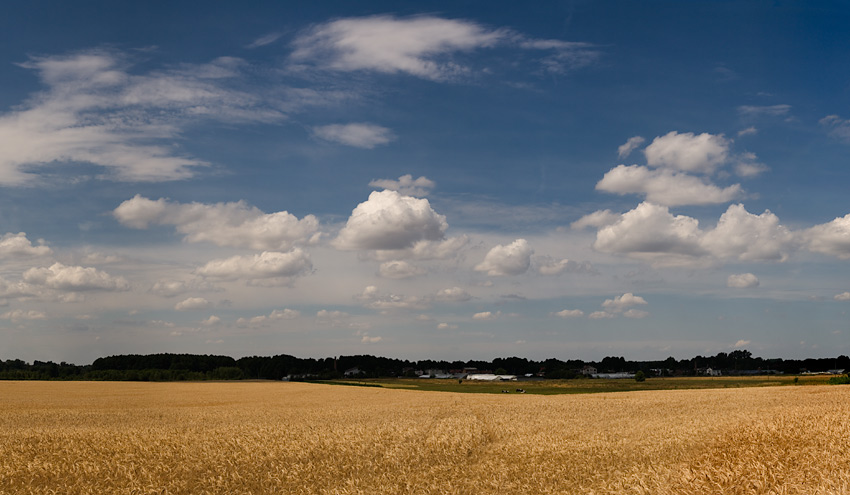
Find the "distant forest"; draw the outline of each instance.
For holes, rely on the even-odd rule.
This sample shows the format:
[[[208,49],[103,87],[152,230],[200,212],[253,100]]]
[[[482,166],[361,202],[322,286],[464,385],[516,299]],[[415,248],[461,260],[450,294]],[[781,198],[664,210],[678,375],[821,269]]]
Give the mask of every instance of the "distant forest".
[[[633,372],[642,371],[648,376],[690,376],[704,374],[706,369],[721,370],[724,375],[818,372],[840,369],[850,370],[850,358],[844,355],[834,358],[805,359],[801,360],[753,357],[748,350],[736,350],[729,353],[721,352],[713,356],[680,360],[670,357],[662,361],[629,361],[621,357],[606,357],[599,362],[551,359],[536,361],[518,357],[497,358],[490,361],[412,361],[367,355],[340,356],[320,359],[302,358],[287,355],[243,357],[237,360],[229,356],[181,354],[121,355],[99,358],[89,365],[35,361],[30,363],[17,359],[0,361],[0,379],[13,380],[97,380],[154,381],[267,379],[322,380],[341,378],[347,370],[358,369],[357,377],[368,378],[414,376],[434,370],[449,372],[473,368],[481,372],[518,375],[529,374],[546,378],[567,379],[583,377],[581,370],[586,366],[595,367],[600,373]]]

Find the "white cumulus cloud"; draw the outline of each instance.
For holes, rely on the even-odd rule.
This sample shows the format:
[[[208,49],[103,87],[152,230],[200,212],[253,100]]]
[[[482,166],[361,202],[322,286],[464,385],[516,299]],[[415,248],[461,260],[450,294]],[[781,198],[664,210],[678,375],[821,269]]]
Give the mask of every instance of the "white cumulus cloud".
[[[834,300],[839,301],[850,301],[850,292],[842,292],[844,293],[837,294],[834,296]]]
[[[259,254],[244,256],[237,255],[230,258],[211,261],[197,269],[196,273],[202,276],[227,280],[246,279],[291,278],[306,274],[312,270],[312,263],[308,254],[298,248],[288,252],[271,252],[265,251]]]
[[[692,264],[702,260],[785,261],[800,243],[795,234],[779,223],[779,219],[768,210],[759,215],[748,213],[742,204],[730,205],[718,221],[714,228],[706,231],[700,230],[698,220],[689,216],[671,214],[668,207],[644,202],[632,210],[623,214],[618,221],[598,230],[594,249],[603,252],[621,254],[649,261],[659,265]]]
[[[808,229],[802,233],[803,240],[811,251],[835,256],[841,259],[850,259],[850,213],[843,217],[839,217],[828,223],[817,225]]]
[[[144,229],[151,225],[173,225],[179,233],[183,234],[187,242],[209,242],[219,246],[242,247],[267,250],[286,250],[297,244],[304,244],[315,240],[318,234],[319,222],[312,214],[300,219],[285,211],[267,214],[254,207],[250,207],[244,201],[225,203],[209,204],[195,203],[183,204],[162,199],[153,200],[138,195],[121,203],[113,212],[114,217],[122,224],[131,228]]]
[[[212,303],[204,298],[198,297],[190,297],[176,304],[174,309],[180,311],[199,310],[211,308]]]
[[[716,226],[713,230],[706,232],[701,244],[711,253],[721,259],[736,259],[742,261],[786,261],[793,246],[794,236],[790,231],[779,223],[779,218],[768,210],[759,215],[748,213],[742,204],[728,206],[727,210],[720,218]]]
[[[637,194],[644,195],[647,201],[659,204],[672,206],[681,205],[692,205],[725,203],[740,197],[743,193],[741,186],[736,184],[721,188],[699,177],[667,169],[652,169],[639,165],[619,165],[606,173],[596,186],[597,190],[623,195],[628,194]]]
[[[645,299],[639,296],[636,296],[632,293],[626,293],[620,296],[617,296],[613,299],[607,299],[602,303],[602,307],[611,312],[622,312],[631,306],[648,304]]]
[[[484,312],[480,312],[473,314],[472,318],[475,320],[492,320],[497,318],[502,314],[499,312],[494,313],[490,311],[486,311]]]
[[[0,237],[0,257],[28,257],[43,256],[51,254],[53,250],[41,243],[35,247],[22,231],[16,234],[12,233],[7,233]]]
[[[67,266],[57,262],[49,267],[41,268],[31,268],[23,273],[23,279],[26,283],[64,291],[86,291],[91,290],[122,291],[129,290],[130,286],[129,282],[123,277],[115,277],[92,267]]]
[[[486,255],[483,261],[474,267],[476,271],[486,272],[489,276],[505,276],[518,275],[526,272],[530,266],[531,256],[534,252],[525,239],[518,239],[508,245],[498,245],[492,248]]]
[[[648,163],[651,167],[669,169],[687,172],[711,174],[728,159],[730,143],[723,135],[714,135],[707,133],[696,135],[692,133],[679,133],[674,130],[663,136],[656,137],[651,144],[646,147],[644,152]]]
[[[656,261],[671,261],[670,255],[689,257],[701,256],[706,253],[700,244],[702,232],[698,229],[698,220],[683,215],[673,216],[666,207],[645,202],[640,204],[634,209],[622,215],[618,221],[599,230],[593,248],[602,252],[627,254],[633,257]]]
[[[202,321],[201,322],[202,325],[207,326],[214,326],[220,323],[221,322],[221,318],[215,315],[211,315],[206,319]]]
[[[347,222],[333,243],[337,248],[345,250],[399,250],[412,248],[419,241],[442,241],[448,225],[444,216],[437,213],[432,209],[428,200],[401,195],[394,190],[372,191],[367,201],[359,204],[353,211]]]

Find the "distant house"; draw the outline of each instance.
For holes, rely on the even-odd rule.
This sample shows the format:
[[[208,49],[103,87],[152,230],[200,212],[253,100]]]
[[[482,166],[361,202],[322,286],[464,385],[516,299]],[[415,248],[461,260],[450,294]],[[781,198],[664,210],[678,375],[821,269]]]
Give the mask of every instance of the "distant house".
[[[345,376],[343,377],[355,377],[359,376],[362,372],[358,367],[354,367],[344,371],[343,375]]]
[[[594,366],[585,365],[580,371],[581,374],[586,376],[593,375],[597,374],[597,368],[593,367]]]
[[[711,368],[707,368],[705,371],[705,375],[708,376],[720,376],[722,375],[721,370],[716,370]]]

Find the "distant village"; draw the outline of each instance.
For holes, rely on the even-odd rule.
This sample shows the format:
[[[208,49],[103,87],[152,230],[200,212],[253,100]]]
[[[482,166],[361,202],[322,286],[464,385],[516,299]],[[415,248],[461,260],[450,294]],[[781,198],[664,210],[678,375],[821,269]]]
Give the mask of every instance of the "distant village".
[[[510,381],[558,379],[628,379],[673,376],[721,376],[843,374],[850,368],[850,357],[843,355],[833,358],[788,359],[755,357],[747,350],[735,350],[731,352],[679,360],[672,357],[657,361],[630,361],[622,357],[608,356],[597,362],[559,359],[534,360],[518,357],[496,358],[490,361],[477,360],[459,361],[420,360],[414,361],[368,355],[339,356],[322,358],[300,358],[284,354],[272,356],[249,356],[236,359],[228,356],[184,354],[117,355],[99,358],[89,365],[35,361],[29,363],[18,359],[0,360],[0,379],[25,380],[111,380],[146,381],[263,379],[274,380],[326,380],[344,378],[369,378],[398,377],[435,380]]]
[[[447,370],[441,369],[432,369],[418,370],[409,367],[403,369],[403,376],[424,379],[450,379],[480,381],[516,381],[545,379],[546,375],[544,370],[534,373],[527,373],[520,375],[509,374],[501,370],[481,370],[471,367]],[[600,372],[595,366],[586,365],[577,371],[577,376],[601,379],[634,379],[638,371]],[[725,371],[727,376],[785,375],[783,371],[768,369],[743,370],[734,369]],[[799,375],[843,375],[846,369],[840,368],[821,371],[800,371]],[[710,376],[717,377],[725,375],[722,370],[710,368],[698,368],[695,373],[689,376]],[[650,368],[650,376],[686,376],[671,369]],[[367,373],[358,367],[352,367],[343,372],[343,378],[353,378],[366,377]],[[283,379],[291,379],[290,376]]]

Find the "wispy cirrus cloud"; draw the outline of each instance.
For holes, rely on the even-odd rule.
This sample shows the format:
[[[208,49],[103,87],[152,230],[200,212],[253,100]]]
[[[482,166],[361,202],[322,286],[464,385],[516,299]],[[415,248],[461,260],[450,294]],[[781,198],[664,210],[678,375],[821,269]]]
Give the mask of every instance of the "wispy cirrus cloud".
[[[207,122],[248,123],[270,123],[283,121],[287,116],[259,92],[248,90],[241,74],[246,62],[238,58],[222,57],[205,64],[188,64],[136,74],[129,55],[114,50],[90,50],[66,55],[34,57],[19,65],[36,73],[44,88],[13,110],[0,114],[0,184],[15,185],[27,183],[37,178],[40,168],[49,165],[91,164],[104,168],[103,176],[114,180],[155,182],[189,178],[211,163],[176,147],[185,131],[194,125]]]
[[[850,142],[850,120],[844,119],[836,115],[830,115],[821,119],[819,122],[823,127],[829,129],[829,134],[834,137],[843,141]]]
[[[790,112],[791,106],[787,104],[776,104],[778,105],[759,106],[747,105],[739,106],[738,111],[742,116],[753,117],[763,117],[761,116],[777,117],[786,115]]]
[[[335,124],[313,127],[312,131],[315,136],[326,141],[337,143],[358,148],[371,149],[377,146],[387,144],[394,140],[395,136],[390,129],[378,125],[366,123],[351,123],[347,124]]]
[[[591,44],[559,40],[530,38],[510,29],[490,28],[471,21],[430,16],[399,17],[388,15],[377,15],[368,17],[346,18],[316,25],[302,33],[293,41],[294,49],[290,57],[293,61],[336,71],[370,71],[393,74],[401,73],[435,81],[457,80],[470,72],[471,68],[458,60],[458,55],[484,49],[507,47],[544,53],[539,63],[547,72],[560,73],[593,63],[600,55]]]

